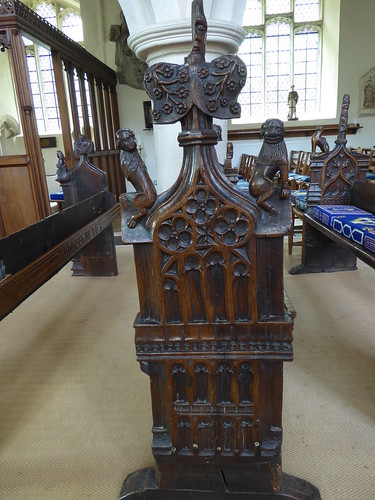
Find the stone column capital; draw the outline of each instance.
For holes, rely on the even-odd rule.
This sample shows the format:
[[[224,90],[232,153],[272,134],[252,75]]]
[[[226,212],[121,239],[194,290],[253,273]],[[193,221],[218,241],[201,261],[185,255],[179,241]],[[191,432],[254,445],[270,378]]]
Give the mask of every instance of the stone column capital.
[[[158,62],[168,62],[183,63],[186,55],[190,53],[192,45],[191,28],[191,24],[180,23],[151,25],[148,29],[141,31],[129,36],[128,41],[128,45],[135,53],[138,58],[144,61],[150,66]],[[209,25],[207,36],[207,61],[224,54],[232,54],[236,53],[245,36],[244,30],[240,26],[218,21],[211,21]]]
[[[128,25],[130,35],[127,42],[138,58],[144,61],[149,65],[159,62],[166,62],[183,63],[185,57],[190,53],[192,45],[191,18],[190,20],[191,1],[187,0],[174,1],[168,0],[145,0],[141,2],[137,0],[118,0]],[[207,61],[211,60],[218,56],[236,53],[246,34],[241,26],[246,0],[205,0],[204,5],[208,24],[207,41]]]

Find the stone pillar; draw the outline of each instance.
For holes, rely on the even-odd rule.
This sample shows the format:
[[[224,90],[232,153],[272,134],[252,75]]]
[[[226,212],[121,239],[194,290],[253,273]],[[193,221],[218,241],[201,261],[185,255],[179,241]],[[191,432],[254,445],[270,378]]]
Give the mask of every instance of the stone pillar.
[[[190,53],[192,45],[191,24],[191,0],[142,0],[118,0],[126,19],[130,34],[128,41],[129,46],[141,60],[146,61],[149,66],[159,62],[166,62],[178,64],[183,64],[185,55]],[[204,0],[204,7],[208,23],[206,61],[210,61],[218,56],[236,53],[245,35],[242,26],[242,20],[247,0]],[[173,184],[179,173],[182,161],[182,149],[178,147],[177,136],[180,131],[180,123],[169,125],[154,125],[154,135],[155,161],[158,185],[157,189],[159,193],[165,190]],[[215,120],[222,128],[223,141],[218,143],[216,148],[219,161],[223,164],[226,155],[227,125],[225,120]]]

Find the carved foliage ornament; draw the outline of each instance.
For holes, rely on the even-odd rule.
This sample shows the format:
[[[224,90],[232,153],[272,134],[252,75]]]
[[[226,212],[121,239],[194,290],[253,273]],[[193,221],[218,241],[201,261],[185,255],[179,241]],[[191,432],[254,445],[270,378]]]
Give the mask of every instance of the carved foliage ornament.
[[[246,66],[238,57],[229,55],[217,58],[209,63],[202,63],[191,66],[162,63],[155,64],[146,71],[144,79],[146,91],[154,103],[153,117],[154,123],[174,123],[187,114],[194,104],[203,112],[213,117],[224,119],[240,117],[241,108],[237,102],[237,98],[246,81]]]

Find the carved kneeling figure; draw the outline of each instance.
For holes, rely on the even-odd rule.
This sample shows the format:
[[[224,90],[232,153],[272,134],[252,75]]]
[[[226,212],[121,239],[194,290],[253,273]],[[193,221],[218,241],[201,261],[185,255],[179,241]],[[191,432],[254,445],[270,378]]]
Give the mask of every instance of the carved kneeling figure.
[[[134,198],[133,203],[137,211],[129,220],[127,224],[129,228],[134,228],[140,218],[147,214],[148,210],[154,204],[157,194],[153,183],[149,176],[147,169],[137,149],[137,145],[134,132],[129,129],[120,129],[116,134],[116,146],[123,151],[121,158],[121,167],[125,178],[136,188],[136,194]]]
[[[272,196],[273,190],[273,178],[280,171],[281,183],[280,198],[285,199],[290,198],[290,192],[288,184],[288,154],[284,139],[285,133],[284,125],[282,121],[278,119],[268,119],[262,125],[260,134],[264,140],[255,165],[254,170],[249,183],[249,191],[252,196],[256,198],[257,204],[272,215],[277,215],[278,212],[268,200]]]

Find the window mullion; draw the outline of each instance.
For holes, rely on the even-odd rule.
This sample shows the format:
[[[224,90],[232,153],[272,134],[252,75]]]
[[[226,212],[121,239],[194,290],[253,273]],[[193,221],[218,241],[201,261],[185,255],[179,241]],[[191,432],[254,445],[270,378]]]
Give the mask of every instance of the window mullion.
[[[267,115],[266,114],[266,79],[267,81],[266,74],[266,66],[267,62],[266,58],[267,50],[267,39],[265,30],[265,26],[264,25],[264,30],[262,35],[263,41],[263,66],[262,70],[263,90],[262,100],[263,102],[263,116]]]
[[[38,46],[34,44],[34,53],[36,69],[39,89],[40,96],[41,102],[41,109],[42,109],[44,128],[46,132],[48,129],[48,119],[46,113],[46,106],[44,93],[42,77],[40,67],[39,53]]]

